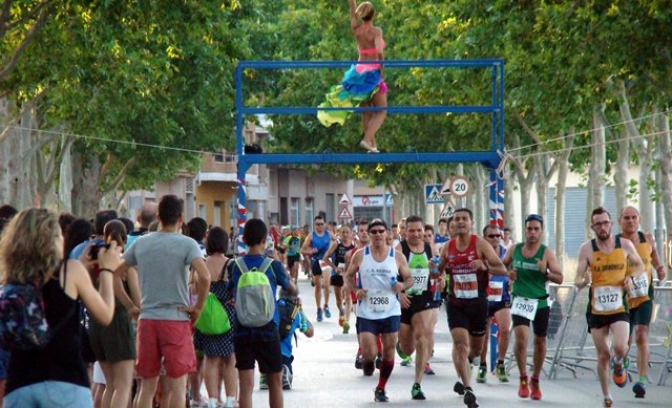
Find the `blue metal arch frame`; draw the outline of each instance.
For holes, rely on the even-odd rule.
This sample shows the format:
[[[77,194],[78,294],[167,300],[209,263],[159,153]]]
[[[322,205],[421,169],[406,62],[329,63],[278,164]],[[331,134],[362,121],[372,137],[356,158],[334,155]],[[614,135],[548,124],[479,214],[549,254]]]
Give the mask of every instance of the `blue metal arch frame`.
[[[382,163],[453,163],[476,162],[482,163],[491,173],[490,196],[491,219],[493,223],[503,224],[503,181],[494,173],[502,161],[499,152],[504,150],[504,59],[476,59],[474,60],[385,60],[385,68],[411,68],[415,67],[434,68],[479,68],[491,70],[491,105],[461,106],[390,106],[386,108],[370,107],[342,108],[294,107],[248,107],[243,104],[243,91],[244,71],[249,69],[260,70],[336,68],[347,68],[358,61],[240,61],[237,66],[235,75],[236,85],[236,122],[238,181],[238,224],[240,236],[246,219],[246,201],[245,174],[253,164],[320,164],[324,163],[341,164]],[[339,153],[245,154],[243,135],[244,115],[271,114],[287,115],[298,114],[317,114],[318,110],[348,110],[357,112],[385,109],[388,114],[404,114],[417,113],[421,114],[444,113],[464,114],[468,113],[489,114],[492,120],[490,150],[484,151],[450,152],[416,152],[371,154],[367,153]]]

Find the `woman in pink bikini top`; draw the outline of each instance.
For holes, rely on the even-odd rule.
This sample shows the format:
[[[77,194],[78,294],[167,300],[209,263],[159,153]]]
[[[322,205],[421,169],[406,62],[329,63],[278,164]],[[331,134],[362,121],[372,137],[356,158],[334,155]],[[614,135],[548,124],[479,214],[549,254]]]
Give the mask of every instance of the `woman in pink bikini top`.
[[[351,29],[356,41],[359,53],[358,61],[383,61],[385,44],[383,37],[382,29],[373,25],[373,21],[376,13],[373,5],[368,1],[362,2],[358,7],[355,0],[349,0],[350,10]],[[370,152],[378,152],[375,138],[377,132],[384,122],[386,115],[386,111],[366,111],[361,113],[364,130],[364,138],[359,144]],[[387,107],[387,87],[383,78],[383,66],[379,63],[358,63],[355,70],[360,74],[367,71],[379,70],[380,74],[379,91],[375,93],[369,101],[360,106],[366,106]]]

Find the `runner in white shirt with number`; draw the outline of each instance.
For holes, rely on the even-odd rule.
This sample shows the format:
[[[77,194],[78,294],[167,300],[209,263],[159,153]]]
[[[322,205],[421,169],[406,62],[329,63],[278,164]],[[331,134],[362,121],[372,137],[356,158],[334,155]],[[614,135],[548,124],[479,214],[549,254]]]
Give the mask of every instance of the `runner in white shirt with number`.
[[[389,401],[384,389],[394,367],[395,350],[400,324],[401,307],[398,298],[400,292],[411,287],[413,283],[405,256],[386,244],[387,224],[379,219],[374,219],[368,227],[371,244],[357,251],[352,258],[346,273],[346,284],[356,292],[358,301],[357,310],[357,322],[360,344],[364,360],[363,374],[370,377],[375,369],[375,360],[377,353],[376,337],[381,334],[383,346],[382,350],[383,360],[381,365],[379,382],[374,394],[376,402],[384,402]],[[403,283],[397,281],[398,274],[403,277]]]
[[[514,351],[520,375],[520,381],[518,394],[521,399],[530,397],[534,400],[540,400],[542,396],[539,384],[539,377],[546,355],[546,342],[550,313],[550,308],[548,302],[548,281],[559,284],[563,281],[562,270],[553,251],[541,243],[544,233],[542,216],[531,214],[525,218],[525,242],[512,246],[507,252],[503,260],[504,264],[510,269],[509,278],[512,283],[512,299],[511,310],[515,339]],[[527,375],[527,347],[531,321],[533,323],[534,341],[533,364],[533,373],[529,383]]]

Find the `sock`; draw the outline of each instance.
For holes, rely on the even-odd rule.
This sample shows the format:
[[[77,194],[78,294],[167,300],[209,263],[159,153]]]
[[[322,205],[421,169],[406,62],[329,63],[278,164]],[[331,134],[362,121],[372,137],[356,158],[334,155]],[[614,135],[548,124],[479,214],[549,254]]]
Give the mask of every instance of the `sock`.
[[[377,389],[384,390],[387,382],[390,377],[394,367],[394,361],[383,360],[380,369],[380,374],[379,381]]]
[[[520,377],[521,382],[522,381],[525,380],[529,379],[528,378],[527,374],[522,374]]]
[[[379,336],[377,336],[377,347],[378,353],[381,353],[382,351],[382,338]]]
[[[607,400],[605,399],[613,400],[613,399],[610,393],[604,395],[604,399]]]
[[[642,375],[638,376],[638,381],[643,383],[648,380],[646,376],[640,376]]]
[[[537,382],[538,384],[539,380],[539,377],[536,375],[532,375],[531,377],[531,381],[533,382]]]
[[[361,347],[359,347],[357,353],[357,355],[361,355],[362,353]]]
[[[497,365],[503,365],[504,363],[504,361],[502,360],[497,360]]]
[[[480,366],[487,367],[487,363],[482,361],[480,364]]]
[[[468,360],[470,365],[473,365],[474,361],[474,357],[472,356],[468,356]]]

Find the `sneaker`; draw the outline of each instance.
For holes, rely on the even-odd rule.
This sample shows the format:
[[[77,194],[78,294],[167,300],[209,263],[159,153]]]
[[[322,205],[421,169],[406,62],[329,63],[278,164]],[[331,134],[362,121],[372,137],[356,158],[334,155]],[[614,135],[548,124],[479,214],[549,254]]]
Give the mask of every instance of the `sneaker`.
[[[375,363],[372,361],[365,361],[363,365],[363,372],[364,376],[372,376],[375,370]]]
[[[344,321],[342,327],[343,325],[343,334],[347,334],[349,333],[350,325],[348,321]]]
[[[465,395],[465,390],[466,390],[463,384],[459,381],[458,380],[455,384],[453,389],[458,395],[463,396]]]
[[[604,408],[611,408],[613,404],[613,400],[610,398],[605,398],[604,401]]]
[[[417,400],[425,400],[426,398],[423,392],[419,383],[414,383],[411,391],[412,399]]]
[[[235,398],[233,397],[227,397],[226,401],[223,405],[222,408],[234,408],[235,404]]]
[[[323,316],[322,309],[319,309],[318,307],[317,314],[317,320],[318,322],[322,322],[323,320]]]
[[[328,305],[325,304],[324,309],[324,316],[327,318],[331,318],[331,313],[329,308]]]
[[[616,363],[614,364],[613,375],[613,380],[616,385],[621,388],[625,387],[627,383],[627,374],[625,369],[624,368],[622,363]]]
[[[219,406],[218,402],[216,398],[211,398],[208,400],[207,407],[210,408],[218,408]]]
[[[376,358],[375,361],[375,368],[379,370],[382,364],[382,354],[380,353],[378,353]]]
[[[530,392],[527,378],[521,378],[519,387],[518,394],[520,398],[529,398],[530,394]]]
[[[646,389],[644,383],[637,381],[634,385],[632,389],[635,395],[635,398],[644,398],[646,393]]]
[[[265,374],[260,374],[259,387],[260,390],[268,390],[269,387],[268,386],[266,376]]]
[[[358,369],[362,369],[364,364],[363,357],[362,355],[358,353],[356,356],[355,364],[355,368]]]
[[[465,389],[465,392],[463,400],[465,405],[469,408],[478,408],[479,406],[477,403],[475,393],[474,395],[473,390],[469,389]]]
[[[195,399],[197,400],[192,399],[189,404],[190,408],[207,408],[209,403],[208,400],[204,399],[204,397],[199,398],[201,399]]]
[[[541,389],[540,391],[539,381],[537,380],[532,379],[530,382],[530,389],[531,391],[530,396],[532,400],[541,400],[542,396]]]
[[[407,358],[402,358],[401,362],[400,363],[401,366],[411,366],[413,363],[412,357],[408,356]]]
[[[283,365],[282,380],[282,386],[283,390],[291,390],[292,386],[293,376],[287,365]]]
[[[506,372],[504,364],[497,364],[496,368],[495,369],[495,373],[498,378],[500,382],[505,383],[509,382]]]
[[[427,362],[425,368],[424,373],[427,375],[435,375],[435,373],[433,369],[431,367],[429,362]]]
[[[374,401],[377,402],[387,402],[390,400],[389,399],[386,394],[385,390],[376,389],[374,393]]]
[[[480,365],[477,372],[476,381],[478,383],[486,383],[487,367],[484,365]]]

